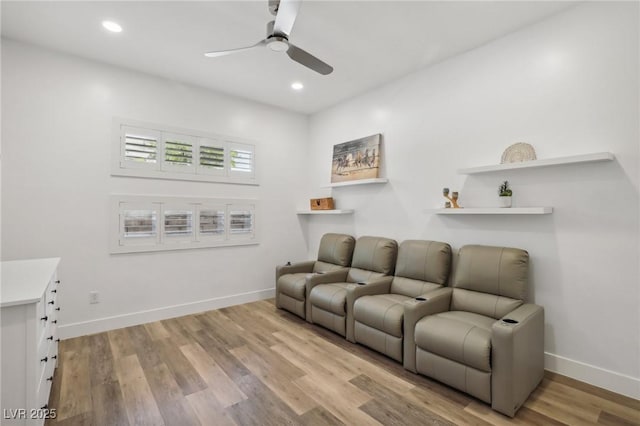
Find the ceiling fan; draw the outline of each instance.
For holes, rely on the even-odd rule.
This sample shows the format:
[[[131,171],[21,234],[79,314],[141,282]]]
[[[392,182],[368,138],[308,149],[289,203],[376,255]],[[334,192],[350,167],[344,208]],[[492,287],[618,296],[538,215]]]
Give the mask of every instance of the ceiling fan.
[[[333,70],[331,66],[302,49],[296,46],[289,41],[289,37],[299,10],[301,0],[269,0],[269,10],[271,14],[275,16],[275,21],[270,21],[267,25],[267,35],[265,39],[251,46],[221,51],[206,52],[204,56],[211,57],[217,57],[261,47],[267,47],[274,51],[281,52],[286,52],[291,59],[312,70],[324,75],[330,74]]]

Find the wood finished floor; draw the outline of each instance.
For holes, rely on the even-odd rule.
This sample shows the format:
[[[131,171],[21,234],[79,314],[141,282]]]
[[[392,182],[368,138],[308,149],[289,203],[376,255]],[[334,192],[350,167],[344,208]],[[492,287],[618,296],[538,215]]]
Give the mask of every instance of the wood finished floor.
[[[54,378],[50,407],[57,409],[57,419],[47,421],[48,425],[319,425],[412,425],[565,424],[640,425],[640,402],[557,375],[549,373],[513,420],[493,411],[484,403],[438,383],[404,370],[401,365],[360,345],[351,344],[339,336],[274,307],[271,300],[252,303],[63,341],[60,345],[60,362]]]

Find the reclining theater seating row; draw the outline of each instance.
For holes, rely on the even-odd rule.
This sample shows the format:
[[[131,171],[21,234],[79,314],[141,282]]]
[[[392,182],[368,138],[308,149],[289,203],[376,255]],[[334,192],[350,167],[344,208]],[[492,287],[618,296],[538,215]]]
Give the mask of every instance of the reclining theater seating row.
[[[433,378],[465,392],[491,405],[493,409],[512,417],[543,378],[544,314],[542,307],[524,303],[528,277],[528,253],[521,249],[472,245],[461,247],[451,279],[451,247],[443,242],[408,240],[398,246],[394,240],[376,237],[361,237],[356,241],[350,235],[326,234],[320,242],[318,260],[276,267],[276,306],[336,332],[351,341],[365,345],[403,363],[405,369]]]

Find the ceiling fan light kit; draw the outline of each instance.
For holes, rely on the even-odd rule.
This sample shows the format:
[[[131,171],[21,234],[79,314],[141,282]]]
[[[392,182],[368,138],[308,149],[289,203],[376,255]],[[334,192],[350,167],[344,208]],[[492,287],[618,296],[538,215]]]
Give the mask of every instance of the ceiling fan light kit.
[[[218,57],[253,49],[254,48],[265,46],[273,51],[280,52],[286,52],[291,59],[310,69],[323,75],[328,75],[333,71],[333,67],[302,49],[296,46],[289,41],[289,37],[299,10],[301,0],[269,0],[268,5],[270,13],[276,16],[275,20],[267,23],[267,37],[263,40],[251,46],[221,51],[206,52],[205,57]]]

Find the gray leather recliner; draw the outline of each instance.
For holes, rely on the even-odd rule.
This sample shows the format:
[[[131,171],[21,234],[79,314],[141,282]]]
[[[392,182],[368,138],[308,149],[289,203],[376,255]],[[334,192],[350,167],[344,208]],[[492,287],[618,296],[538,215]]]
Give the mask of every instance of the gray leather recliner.
[[[276,291],[275,300],[277,308],[288,310],[304,319],[306,318],[306,308],[305,299],[307,295],[305,282],[308,275],[314,273],[322,273],[344,269],[345,273],[350,265],[355,244],[355,239],[350,235],[328,233],[323,236],[320,242],[317,260],[278,266],[276,268]]]
[[[446,284],[449,275],[451,263],[451,246],[446,243],[430,241],[408,240],[400,243],[395,271],[395,275],[386,287],[379,285],[375,294],[372,289],[369,294],[356,298],[354,306],[354,341],[363,344],[403,363],[404,311],[406,302],[410,301],[419,296],[439,288]]]
[[[353,330],[354,326],[353,311],[353,305],[355,300],[359,295],[358,291],[362,291],[366,288],[372,288],[377,285],[388,285],[391,279],[388,275],[393,274],[397,253],[397,242],[391,239],[378,237],[362,236],[356,241],[351,268],[344,271],[334,271],[319,275],[308,276],[306,283],[307,321],[321,325],[353,341]]]
[[[524,302],[528,278],[529,254],[521,249],[471,245],[460,248],[453,276],[451,288],[442,288],[429,293],[424,301],[412,301],[405,310],[405,342],[404,365],[407,369],[433,378],[465,392],[492,405],[493,409],[512,417],[544,377],[544,312],[542,307]]]

